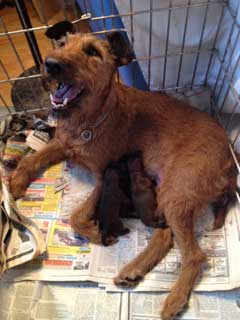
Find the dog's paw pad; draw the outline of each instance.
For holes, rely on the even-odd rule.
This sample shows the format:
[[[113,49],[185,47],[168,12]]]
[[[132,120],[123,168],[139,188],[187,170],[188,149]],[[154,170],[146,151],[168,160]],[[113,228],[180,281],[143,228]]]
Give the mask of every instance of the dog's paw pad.
[[[121,274],[117,277],[114,280],[115,285],[125,287],[131,288],[137,286],[139,283],[143,278],[143,276],[137,272],[131,272],[129,273],[123,273]]]
[[[116,244],[118,241],[119,240],[115,237],[113,236],[109,236],[103,237],[102,235],[102,243],[104,246],[108,246]]]

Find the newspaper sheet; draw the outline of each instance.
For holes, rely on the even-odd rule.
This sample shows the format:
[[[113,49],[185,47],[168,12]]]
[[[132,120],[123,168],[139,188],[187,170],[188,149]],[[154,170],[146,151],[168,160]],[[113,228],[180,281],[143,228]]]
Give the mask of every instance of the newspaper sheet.
[[[26,282],[14,284],[2,282],[0,286],[0,320],[31,320],[29,319],[42,320],[79,320],[126,320],[122,316],[122,294],[118,293],[110,294],[88,284],[81,285],[73,284],[52,284],[37,282]],[[123,310],[127,310],[125,305]]]
[[[201,293],[192,293],[190,298],[188,307],[184,313],[178,318],[189,320],[234,320],[240,319],[240,291],[238,290],[227,292]],[[160,311],[168,293],[128,293],[128,300],[129,310],[128,308],[129,315],[128,320],[154,320],[160,318]]]
[[[27,262],[32,260],[39,255],[45,252],[46,246],[42,234],[35,223],[30,219],[20,213],[9,191],[8,184],[8,177],[0,164],[1,186],[1,200],[0,213],[1,218],[0,237],[1,244],[0,257],[0,277],[5,270]]]
[[[206,231],[202,222],[198,224],[196,232],[199,242],[202,248],[207,255],[208,261],[202,270],[202,274],[195,287],[195,290],[202,291],[229,290],[240,286],[240,270],[238,264],[238,254],[240,247],[240,236],[239,229],[240,223],[239,207],[233,207],[229,213],[224,228],[213,231]],[[99,278],[110,275],[114,276],[123,265],[138,253],[146,246],[151,234],[151,229],[146,227],[139,221],[129,221],[128,224],[132,232],[121,239],[119,243],[114,247],[101,248],[97,250],[95,255],[96,275]],[[181,266],[181,259],[179,250],[175,244],[173,249],[169,253],[166,258],[157,265],[134,290],[137,291],[162,291],[170,289],[178,276]],[[120,289],[112,285],[106,285],[106,289],[112,291],[117,291]],[[106,279],[104,283],[109,283]]]
[[[27,264],[16,268],[5,275],[17,281],[26,279],[32,280],[69,281],[89,280],[97,282],[108,290],[119,291],[120,289],[113,286],[112,279],[121,268],[125,264],[136,256],[146,245],[151,235],[152,229],[146,227],[138,220],[130,219],[124,222],[131,230],[130,234],[124,235],[116,245],[108,247],[95,246],[80,236],[73,233],[68,222],[69,215],[74,206],[87,198],[94,187],[94,181],[88,172],[81,170],[70,163],[61,163],[47,170],[31,184],[24,199],[18,202],[18,206],[21,212],[32,219],[39,227],[44,235],[47,246],[47,254],[42,256]],[[240,250],[240,220],[239,207],[234,207],[230,211],[224,228],[214,231],[206,231],[200,222],[196,231],[201,246],[208,257],[208,265],[204,267],[201,278],[195,288],[197,290],[229,290],[240,286],[240,274],[238,254]],[[159,291],[169,290],[177,278],[181,265],[179,250],[175,246],[165,259],[149,273],[141,284],[134,290],[141,291]],[[63,177],[69,182],[64,189],[56,193],[55,188],[56,181]]]
[[[68,320],[151,320],[160,319],[160,312],[167,294],[166,292],[156,293],[108,293],[88,283],[79,284],[75,283],[67,283],[62,284],[58,283],[36,282],[6,283],[2,281],[0,284],[0,320],[28,320],[33,319],[38,320],[59,320],[61,319]],[[227,320],[240,319],[240,289],[228,292],[192,293],[187,310],[181,315],[181,319],[188,320]]]

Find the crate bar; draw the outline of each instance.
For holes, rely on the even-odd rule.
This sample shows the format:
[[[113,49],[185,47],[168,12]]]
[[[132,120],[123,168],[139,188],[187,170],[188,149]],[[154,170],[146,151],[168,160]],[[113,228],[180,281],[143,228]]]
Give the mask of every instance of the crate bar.
[[[233,59],[233,55],[236,48],[236,46],[239,40],[240,34],[240,28],[238,28],[238,33],[235,40],[233,47],[232,45],[232,50],[230,56],[228,60],[229,60],[227,65],[226,70],[228,72],[230,68],[232,59]],[[220,94],[223,88],[226,75],[225,74],[217,97],[217,101],[219,100]],[[233,79],[235,73],[239,62],[240,54],[237,60],[237,61],[233,70],[231,79]],[[224,102],[222,103],[222,107],[223,106],[225,102],[226,97],[225,95]],[[236,12],[236,16],[238,15],[238,11]],[[239,11],[240,7],[240,3],[238,9]]]
[[[226,6],[226,8],[231,16],[233,20],[235,18],[235,14],[232,9],[233,8],[231,8],[228,6]],[[240,28],[240,24],[237,20],[236,18],[235,22],[235,26],[236,25],[239,30]]]
[[[206,4],[204,16],[203,25],[201,32],[198,48],[199,53],[197,54],[194,69],[191,84],[193,85],[195,80],[196,74],[197,69],[200,55],[200,51],[202,46],[203,38],[206,26],[208,12],[209,4],[209,0],[208,0],[207,4]]]
[[[45,26],[36,27],[25,29],[17,30],[13,31],[9,31],[0,33],[0,37],[6,36],[9,35],[13,35],[17,34],[26,33],[32,31],[38,31],[45,30],[52,26],[51,24],[47,26]],[[82,21],[88,20],[92,17],[91,16],[90,14],[83,14],[81,17],[71,22],[74,24],[75,24]]]
[[[150,6],[149,23],[149,47],[148,56],[151,57],[152,51],[152,24],[153,14],[152,9],[153,11],[153,0],[150,0]],[[150,89],[151,73],[151,58],[149,58],[148,63],[148,79],[147,83],[148,89]]]
[[[7,83],[11,82],[11,81],[13,82],[19,80],[29,79],[34,78],[42,77],[42,75],[40,74],[36,74],[38,75],[33,75],[25,76],[21,77],[13,78],[8,77],[8,79],[2,80],[0,80],[0,84]]]
[[[151,91],[154,92],[161,92],[174,91],[178,90],[179,92],[180,90],[183,91],[187,89],[189,89],[193,86],[191,86],[191,84],[187,85],[185,85],[177,87],[173,86],[175,87],[170,87],[160,88],[157,90]],[[193,88],[200,89],[198,88],[202,88],[204,87],[204,83],[202,82],[203,83],[195,84],[193,87]]]
[[[22,77],[14,78],[10,78],[7,80],[0,80],[0,84],[2,83],[6,83],[12,81],[28,79],[40,77],[42,77],[41,73],[36,75],[31,75]],[[160,55],[158,56],[147,56],[140,58],[136,58],[132,60],[134,62],[141,61],[156,60],[161,59],[165,57],[165,55]],[[168,54],[168,57],[175,57],[182,56],[185,54],[195,54],[198,52],[194,51],[184,51],[182,52],[176,53],[172,53]],[[201,50],[201,52],[205,52],[208,53],[212,52],[211,49],[204,49],[206,50]],[[112,30],[107,30],[106,32],[111,32]],[[118,30],[116,29],[112,29],[114,30]],[[127,30],[122,30],[125,31]],[[105,31],[103,32],[105,33]]]
[[[85,15],[87,13],[87,9],[86,0],[83,0],[84,10]]]
[[[112,17],[114,14],[114,0],[111,0],[110,5],[110,10]],[[111,18],[111,23],[112,29],[115,29],[115,18]],[[120,76],[118,68],[116,74],[117,81],[119,84],[120,80]],[[103,20],[104,22],[105,24],[105,19]],[[102,3],[102,7],[103,9],[103,5]]]
[[[30,32],[25,33],[28,44],[34,60],[35,64],[38,69],[40,69],[40,65],[42,64],[42,60],[38,45],[34,34],[31,30]],[[20,21],[24,29],[31,28],[32,28],[31,22],[25,6],[24,0],[15,0],[15,4]]]
[[[0,84],[2,83],[6,83],[12,81],[28,79],[40,77],[42,77],[41,73],[36,75],[32,75],[15,78],[10,78],[6,80],[0,80]],[[140,58],[136,58],[132,60],[134,62],[141,61],[156,60],[161,59],[165,57],[165,55],[159,55],[157,56],[147,56]],[[181,56],[185,54],[195,54],[199,52],[193,51],[184,51],[182,52],[176,53],[172,53],[168,54],[168,57],[176,57]],[[205,49],[200,52],[210,53],[211,51],[211,49]],[[109,32],[113,31],[111,30],[107,31]],[[124,31],[126,31],[125,29]]]
[[[231,113],[230,120],[229,118],[228,122],[226,126],[226,130],[228,130],[229,129],[235,114],[236,108],[237,110],[238,103],[236,102]],[[221,114],[221,110],[220,108],[220,112]]]
[[[239,67],[240,58],[240,54],[239,54],[233,70],[232,73],[231,78],[230,76],[230,81],[232,82],[234,77],[237,70],[237,67]],[[221,88],[219,91],[218,95],[216,99],[216,101],[218,101],[221,93],[222,87],[223,89],[224,82],[228,74],[229,69],[227,67],[226,72],[224,75],[224,77]],[[221,112],[223,108],[227,98],[229,91],[230,87],[229,84],[226,92],[224,96],[224,98],[221,104],[220,108]]]
[[[81,16],[81,18],[76,20],[72,21],[73,24],[77,23],[81,21],[91,19],[91,21],[95,21],[100,20],[113,18],[126,17],[136,15],[149,13],[149,10],[140,10],[142,11],[128,12],[129,13],[111,15],[99,17],[91,17],[91,14],[87,13]],[[42,26],[40,27],[29,28],[25,29],[12,31],[0,33],[0,38],[1,36],[5,36],[8,34],[14,34],[25,33],[31,31],[37,31],[41,30],[48,29],[48,26]],[[181,9],[189,7],[197,7],[206,4],[206,2],[202,2],[198,3],[189,5],[182,5],[174,6],[171,8],[158,8],[154,9],[154,12],[164,11],[169,10],[174,10]],[[226,7],[227,2],[225,1],[216,1],[212,2],[211,0],[210,4],[213,5],[217,5],[221,4]],[[49,25],[50,28],[52,26],[50,25]]]
[[[76,1],[72,0],[71,2],[71,6],[73,10],[75,18],[78,19],[80,18],[79,12],[75,4],[73,3]],[[76,29],[79,33],[80,31],[80,29],[78,24],[76,22]]]
[[[0,98],[4,105],[4,106],[7,110],[9,114],[13,114],[12,113],[10,109],[5,100],[1,94],[0,92]],[[6,115],[2,116],[5,117],[6,117]]]
[[[214,52],[216,45],[220,30],[222,21],[223,19],[225,6],[222,6],[221,14],[219,19],[216,33],[215,38],[213,44],[213,50],[210,56],[207,69],[205,77],[205,83],[207,86],[207,81],[211,66],[213,60]]]
[[[162,87],[164,90],[165,85],[166,75],[167,59],[168,52],[169,38],[170,29],[171,17],[172,0],[170,0],[169,4],[168,15],[167,33],[165,48],[165,57],[164,61],[163,74]]]
[[[214,87],[213,92],[215,96],[217,86],[219,81],[222,70],[225,60],[227,53],[228,48],[231,42],[231,41],[236,20],[238,11],[240,7],[240,0],[236,11],[236,12],[235,16],[234,16],[231,28],[228,39],[224,52],[223,57],[221,63],[221,68],[220,66],[216,81]]]
[[[235,74],[235,73],[238,67],[239,67],[240,57],[240,53],[237,60],[237,62],[235,64],[234,69],[230,78],[230,79],[231,84],[234,78]],[[223,102],[221,103],[220,110],[221,111],[223,110],[224,106],[225,103],[230,89],[230,88],[229,84],[226,92],[224,96]],[[224,76],[224,82],[228,74],[228,69],[226,69]],[[220,95],[219,93],[216,100],[218,102]],[[223,85],[222,86],[223,88]]]
[[[236,191],[235,193],[237,198],[240,204],[240,194]],[[239,236],[239,238],[240,238],[240,237]]]
[[[237,168],[239,173],[240,173],[240,165],[238,160],[236,156],[233,148],[232,145],[234,146],[235,142],[237,138],[237,136],[232,143],[229,143],[229,147],[231,152]],[[216,106],[216,105],[213,99],[211,99],[211,104],[214,111],[216,115],[219,122],[222,123],[222,120],[217,107]],[[240,132],[240,127],[237,135],[238,137]]]
[[[111,15],[114,15],[114,0],[111,0],[110,7]],[[112,28],[114,28],[115,22],[113,17],[111,21],[112,21]]]
[[[102,17],[106,17],[104,10],[103,0],[100,0],[102,15]],[[104,30],[106,30],[106,20],[104,19],[102,19],[103,21]]]
[[[234,96],[237,101],[239,106],[240,106],[240,96],[239,94],[234,87],[234,83],[233,85],[231,78],[229,81],[228,79],[229,85],[229,86]],[[221,60],[216,51],[215,55],[221,64]],[[221,68],[223,68],[222,70],[226,75],[227,73],[224,66]]]
[[[126,17],[132,15],[138,15],[151,13],[149,9],[144,9],[146,10],[141,10],[133,12],[129,12],[121,14],[111,15],[106,16],[92,17],[91,20],[94,21],[105,19],[112,18]],[[203,2],[196,3],[192,3],[189,5],[184,4],[184,5],[170,6],[170,4],[169,3],[169,7],[159,8],[154,8],[154,12],[169,11],[186,8],[189,7],[200,7],[207,4],[207,2],[205,1]],[[228,5],[226,1],[209,1],[210,5],[217,5],[221,4],[224,6]],[[172,2],[172,0],[169,1]]]
[[[27,111],[27,108],[24,112],[26,114],[30,114],[38,111],[49,110],[50,112],[50,108],[48,107],[42,107],[44,108],[28,109]],[[14,111],[10,113],[12,114],[10,115],[14,115],[21,114],[23,113],[23,111]],[[7,115],[0,115],[0,119],[2,119],[6,118]]]
[[[191,0],[188,0],[188,6],[187,6],[185,22],[184,27],[183,38],[182,43],[181,52],[184,52],[186,38],[187,28],[189,17],[190,8]],[[181,72],[183,59],[183,55],[181,55],[180,58],[178,72],[176,86],[177,88],[179,85]]]
[[[237,102],[237,106],[240,106],[240,96],[236,91],[232,82],[232,80],[229,80],[229,89],[232,91],[233,95]],[[232,143],[233,145],[234,146],[238,139],[240,134],[240,127]],[[218,59],[221,64],[221,60],[220,57],[216,54],[216,56]],[[227,75],[227,73],[225,69],[223,65],[223,73],[224,71]]]
[[[42,14],[45,24],[45,25],[49,27],[49,26],[46,15],[44,7],[43,2],[44,1],[40,0],[40,10]],[[53,49],[54,47],[54,43],[52,39],[51,38],[51,42]]]
[[[7,78],[8,79],[3,82],[6,83],[10,83],[11,87],[13,87],[13,83],[14,81],[12,79],[11,80],[9,75],[7,71],[7,70],[4,65],[2,61],[1,60],[0,58],[0,65]],[[25,110],[24,105],[22,102],[22,100],[17,92],[17,96],[20,102],[21,107],[24,111]]]
[[[133,15],[130,15],[130,40],[132,44],[133,46],[134,44],[134,32],[133,19]],[[135,88],[136,84],[136,71],[135,64],[133,61],[131,64],[132,81],[132,83]],[[131,0],[129,0],[129,6],[130,12],[133,12],[133,1]]]
[[[240,165],[234,151],[231,145],[230,144],[230,149],[233,157],[235,161],[237,168],[240,174]]]
[[[26,71],[22,62],[19,55],[17,50],[10,35],[7,35],[7,37],[11,46],[13,50],[13,52],[14,52],[19,64],[23,71],[24,72]],[[35,94],[35,91],[33,91],[33,86],[32,88],[31,82],[27,81],[28,86],[31,91],[32,92],[33,92],[35,99],[37,102],[37,98]],[[4,30],[7,30],[6,26],[2,18],[0,16],[0,22],[2,25]]]
[[[63,11],[63,15],[65,20],[67,20],[67,16],[66,5],[65,0],[62,1],[63,7],[62,5],[63,9],[62,7]]]
[[[233,141],[233,147],[235,145],[240,135],[240,127]]]

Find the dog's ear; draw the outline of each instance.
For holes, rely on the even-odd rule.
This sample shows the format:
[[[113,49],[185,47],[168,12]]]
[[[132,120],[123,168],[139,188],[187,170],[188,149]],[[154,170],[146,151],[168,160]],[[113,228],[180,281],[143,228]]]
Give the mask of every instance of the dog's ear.
[[[119,32],[114,32],[107,35],[107,38],[111,48],[111,52],[115,55],[116,66],[120,66],[129,64],[135,57],[133,49],[127,38],[123,36],[123,34]]]

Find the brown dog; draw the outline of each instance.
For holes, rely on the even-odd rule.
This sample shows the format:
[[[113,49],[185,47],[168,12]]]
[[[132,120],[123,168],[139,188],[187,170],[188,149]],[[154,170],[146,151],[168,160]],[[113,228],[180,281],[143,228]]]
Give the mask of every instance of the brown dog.
[[[148,246],[140,255],[124,268],[114,280],[117,285],[135,286],[139,280],[164,257],[171,247],[173,233],[182,254],[182,269],[178,279],[165,302],[162,312],[162,319],[171,319],[187,305],[188,298],[201,267],[206,258],[199,246],[194,234],[194,219],[208,204],[216,202],[226,193],[232,193],[236,185],[235,166],[229,149],[227,136],[224,130],[208,115],[170,97],[156,93],[144,92],[115,82],[115,71],[118,66],[130,62],[133,56],[130,48],[126,46],[123,37],[116,33],[111,35],[107,41],[101,40],[91,35],[74,35],[69,37],[69,42],[61,49],[50,52],[45,61],[46,82],[52,94],[53,109],[62,112],[59,118],[55,138],[42,150],[26,158],[20,163],[13,176],[11,188],[15,198],[21,197],[34,174],[40,167],[56,163],[67,158],[91,170],[96,178],[96,188],[86,203],[73,212],[71,222],[75,231],[97,243],[102,242],[98,227],[94,222],[93,213],[102,190],[102,173],[110,162],[118,160],[121,156],[138,150],[142,151],[144,166],[147,173],[161,184],[156,187],[157,205],[156,214],[164,213],[169,229],[155,229]]]

